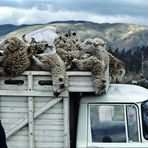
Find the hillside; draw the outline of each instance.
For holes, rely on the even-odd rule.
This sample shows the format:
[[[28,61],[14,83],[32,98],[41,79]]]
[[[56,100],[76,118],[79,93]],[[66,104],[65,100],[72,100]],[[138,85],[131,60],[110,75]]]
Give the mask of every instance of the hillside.
[[[15,26],[13,25],[1,25],[0,28],[0,38],[4,35],[13,31],[20,35],[33,31],[39,28],[41,28],[47,25],[51,25],[58,26],[62,29],[63,32],[68,31],[70,30],[75,31],[80,35],[82,41],[83,39],[90,37],[88,38],[100,37],[104,39],[108,44],[108,46],[110,46],[114,49],[119,48],[120,52],[123,49],[128,50],[130,49],[135,50],[140,47],[144,46],[148,46],[148,41],[147,43],[148,37],[148,27],[146,26],[132,24],[118,23],[111,24],[107,23],[100,24],[91,22],[83,21],[61,21],[63,22],[58,21],[56,22],[52,22],[48,24],[28,25]]]

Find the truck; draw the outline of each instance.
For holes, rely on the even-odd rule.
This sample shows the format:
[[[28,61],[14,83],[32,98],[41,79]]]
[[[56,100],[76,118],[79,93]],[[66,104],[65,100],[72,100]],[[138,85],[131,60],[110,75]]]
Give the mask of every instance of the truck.
[[[50,72],[40,71],[27,71],[16,77],[0,77],[0,118],[6,133],[7,142],[8,148],[83,148],[97,148],[138,147],[136,148],[144,147],[148,147],[148,90],[139,86],[123,84],[110,84],[108,80],[106,92],[100,96],[95,96],[94,89],[91,78],[91,72],[80,72],[72,71],[67,72],[69,83],[69,88],[62,93],[58,98],[53,95],[53,90]],[[107,79],[109,80],[109,75],[106,75]]]

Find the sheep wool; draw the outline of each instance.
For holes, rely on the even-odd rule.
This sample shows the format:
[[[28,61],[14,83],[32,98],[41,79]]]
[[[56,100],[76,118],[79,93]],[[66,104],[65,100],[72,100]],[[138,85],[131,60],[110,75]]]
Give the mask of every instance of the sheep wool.
[[[96,95],[100,95],[105,92],[106,85],[105,74],[104,66],[103,62],[102,62],[95,57],[93,56],[90,57],[85,59],[77,60],[79,59],[74,59],[73,61],[76,66],[78,70],[85,71],[91,71],[92,73],[92,81],[95,89],[95,93]]]
[[[66,71],[65,65],[63,61],[57,53],[50,54],[49,50],[46,49],[44,53],[40,54],[36,54],[33,56],[33,60],[34,60],[36,65],[38,66],[43,70],[45,70],[51,72],[52,81],[53,85],[54,96],[58,97],[62,92],[66,90],[68,85]]]
[[[7,38],[0,44],[0,48],[4,50],[4,54],[3,59],[1,63],[0,71],[0,75],[7,76],[16,76],[22,73],[30,67],[31,61],[30,63],[31,59],[29,57],[27,49],[28,49],[28,46],[19,38],[15,36],[11,36]]]

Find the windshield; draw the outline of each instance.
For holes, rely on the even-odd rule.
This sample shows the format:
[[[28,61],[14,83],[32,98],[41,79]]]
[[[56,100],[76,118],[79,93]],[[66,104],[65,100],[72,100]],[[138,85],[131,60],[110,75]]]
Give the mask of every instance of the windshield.
[[[135,106],[136,105],[106,105],[90,104],[89,107],[90,112],[90,116],[91,140],[93,142],[138,142],[139,140],[138,129],[137,114],[137,110]]]

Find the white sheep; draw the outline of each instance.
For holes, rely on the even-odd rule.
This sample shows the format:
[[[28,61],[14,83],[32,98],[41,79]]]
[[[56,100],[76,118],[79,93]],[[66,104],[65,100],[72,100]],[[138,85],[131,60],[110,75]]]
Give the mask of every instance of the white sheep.
[[[95,93],[96,95],[100,95],[105,92],[106,85],[105,72],[104,63],[96,58],[97,57],[92,56],[90,57],[85,59],[77,60],[79,59],[74,59],[73,61],[76,66],[78,70],[83,71],[91,71],[92,73],[92,81],[95,89]]]
[[[56,51],[57,53],[61,58],[64,62],[67,70],[71,69],[72,67],[72,61],[74,58],[79,59],[80,56],[79,51],[67,51],[61,48],[58,48]]]
[[[110,60],[109,65],[109,69],[110,75],[113,81],[114,82],[118,83],[121,82],[125,73],[125,63],[119,59],[114,57],[111,53],[108,52],[109,58]]]
[[[114,57],[113,55],[106,51],[106,44],[103,40],[99,38],[92,39],[88,38],[90,39],[87,39],[82,43],[79,45],[80,57],[81,58],[85,57],[85,56],[89,57],[90,56],[95,56],[95,57],[103,62],[104,62],[105,66],[105,68],[106,70],[109,65],[109,72],[111,77],[113,81],[119,83],[122,79],[125,73],[125,66],[124,62]]]
[[[67,51],[73,51],[77,50],[78,47],[81,42],[79,36],[74,32],[68,31],[70,32],[66,32],[65,34],[60,35],[54,40],[54,44],[56,48],[56,49],[61,48]]]
[[[109,65],[109,57],[107,51],[104,49],[105,43],[102,39],[98,38],[92,39],[89,38],[87,39],[79,45],[80,57],[80,58],[84,58],[85,56],[89,57],[90,56],[94,56],[101,61],[104,62],[105,67],[105,71]]]
[[[33,59],[37,66],[38,66],[43,70],[45,70],[51,72],[53,86],[54,96],[58,97],[61,93],[67,89],[68,85],[66,71],[65,65],[63,61],[57,53],[53,53],[54,50],[55,52],[55,48],[54,45],[49,45],[51,46],[46,47],[44,51],[44,53],[40,54],[35,54],[33,57]]]
[[[22,73],[30,67],[31,63],[31,59],[29,55],[28,54],[28,50],[27,52],[28,47],[19,37],[15,36],[9,36],[0,43],[0,49],[1,49],[4,51],[4,55],[0,66],[0,75],[9,76],[16,76]]]

